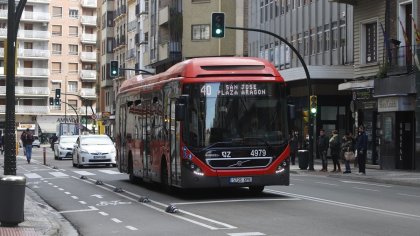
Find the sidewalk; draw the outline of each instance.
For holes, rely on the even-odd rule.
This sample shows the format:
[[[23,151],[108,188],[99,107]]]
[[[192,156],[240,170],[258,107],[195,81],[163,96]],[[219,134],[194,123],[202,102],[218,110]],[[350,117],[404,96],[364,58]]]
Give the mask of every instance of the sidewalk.
[[[388,184],[401,185],[409,186],[420,187],[420,171],[398,170],[381,170],[376,167],[378,166],[370,165],[366,165],[366,175],[358,175],[358,168],[351,164],[352,173],[346,174],[335,172],[321,172],[320,169],[322,169],[321,160],[316,158],[314,161],[314,167],[315,171],[303,170],[299,169],[299,163],[297,158],[295,165],[291,165],[290,169],[291,173],[298,174],[302,174],[321,175],[330,177],[348,179],[380,183]],[[328,159],[328,170],[331,171],[333,170],[332,160]],[[341,168],[343,172],[345,169],[344,164],[341,163]]]

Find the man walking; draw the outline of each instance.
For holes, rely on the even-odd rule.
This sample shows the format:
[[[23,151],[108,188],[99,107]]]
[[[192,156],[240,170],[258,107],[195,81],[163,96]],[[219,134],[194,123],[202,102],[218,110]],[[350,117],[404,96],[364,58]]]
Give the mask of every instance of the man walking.
[[[366,158],[367,148],[368,138],[367,134],[366,134],[363,126],[361,124],[358,129],[358,135],[356,141],[357,157],[359,169],[359,174],[363,174],[364,175],[366,174],[365,170]]]
[[[26,157],[28,164],[29,164],[31,160],[32,148],[32,144],[34,140],[34,138],[30,130],[27,127],[26,131],[23,132],[21,136],[22,143],[24,150],[25,148]]]
[[[327,138],[323,129],[320,129],[320,134],[318,138],[317,147],[318,152],[320,157],[322,161],[322,167],[321,171],[322,171],[326,172],[327,170],[328,163],[327,162],[327,152],[329,144],[329,141],[328,136]]]

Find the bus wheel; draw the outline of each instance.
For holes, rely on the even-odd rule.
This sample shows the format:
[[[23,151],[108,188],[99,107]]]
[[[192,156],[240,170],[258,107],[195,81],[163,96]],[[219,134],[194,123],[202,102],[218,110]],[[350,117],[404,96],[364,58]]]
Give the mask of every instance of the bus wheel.
[[[262,193],[264,189],[265,186],[249,186],[249,189],[252,194],[257,195]]]
[[[161,182],[162,188],[165,192],[169,192],[170,190],[170,188],[168,178],[168,174],[166,162],[166,158],[163,157],[161,163]]]

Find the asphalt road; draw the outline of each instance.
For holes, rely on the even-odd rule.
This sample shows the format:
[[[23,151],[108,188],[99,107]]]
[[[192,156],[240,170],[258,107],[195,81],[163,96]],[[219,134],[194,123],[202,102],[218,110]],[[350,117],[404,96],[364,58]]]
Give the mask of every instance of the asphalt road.
[[[119,173],[116,168],[100,167],[73,168],[70,160],[54,161],[51,149],[47,148],[47,166],[43,166],[42,149],[35,148],[33,164],[26,164],[22,158],[18,159],[18,174],[27,176],[27,185],[72,223],[81,235],[199,235],[227,235],[236,236],[273,235],[420,235],[420,188],[355,181],[311,175],[291,175],[291,186],[269,186],[260,196],[253,196],[245,189],[198,190],[163,192],[157,186],[149,184],[133,184],[128,181],[128,175]],[[178,213],[170,213],[164,212],[169,205],[177,206]],[[142,197],[149,199],[149,203],[139,202]]]

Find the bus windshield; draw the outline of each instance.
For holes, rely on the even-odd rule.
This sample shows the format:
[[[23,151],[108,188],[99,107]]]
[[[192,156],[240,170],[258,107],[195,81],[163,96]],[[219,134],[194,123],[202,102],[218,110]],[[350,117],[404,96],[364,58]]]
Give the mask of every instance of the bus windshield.
[[[202,83],[186,84],[184,87],[184,93],[189,95],[187,118],[184,127],[184,141],[190,148],[205,148],[229,146],[248,146],[253,145],[270,146],[284,144],[287,140],[287,108],[284,85],[280,83],[270,82],[221,82],[219,83]]]

